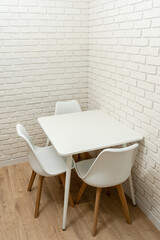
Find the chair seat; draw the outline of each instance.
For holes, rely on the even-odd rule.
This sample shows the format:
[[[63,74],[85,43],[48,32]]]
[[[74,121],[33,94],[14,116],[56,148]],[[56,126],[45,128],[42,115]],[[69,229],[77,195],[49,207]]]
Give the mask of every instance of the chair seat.
[[[91,166],[95,160],[95,158],[91,158],[93,159],[85,160],[81,161],[76,163],[75,167],[78,174],[80,178],[83,178],[86,174]]]
[[[47,174],[52,176],[61,174],[65,172],[66,172],[66,165],[67,157],[63,157],[59,155],[56,151],[53,146],[50,146],[46,147],[36,147],[36,153],[41,165],[43,169]],[[72,162],[72,168],[74,168],[74,159]]]

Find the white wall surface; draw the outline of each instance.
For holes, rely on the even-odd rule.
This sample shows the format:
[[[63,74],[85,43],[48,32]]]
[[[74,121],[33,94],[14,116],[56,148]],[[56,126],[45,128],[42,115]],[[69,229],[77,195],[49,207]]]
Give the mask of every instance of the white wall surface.
[[[99,108],[104,110],[115,118],[126,124],[130,127],[143,135],[145,139],[140,143],[139,152],[133,170],[133,177],[137,200],[143,207],[151,218],[160,228],[160,1],[154,0],[90,0],[89,33],[89,109]]]
[[[0,162],[14,160],[15,163],[17,159],[22,160],[27,154],[25,143],[18,139],[16,132],[16,123],[19,122],[25,125],[36,144],[43,144],[45,139],[36,119],[41,116],[53,114],[56,101],[58,100],[77,99],[80,103],[83,109],[87,109],[88,54],[88,1],[82,0],[13,0],[1,0],[0,3],[0,100]]]

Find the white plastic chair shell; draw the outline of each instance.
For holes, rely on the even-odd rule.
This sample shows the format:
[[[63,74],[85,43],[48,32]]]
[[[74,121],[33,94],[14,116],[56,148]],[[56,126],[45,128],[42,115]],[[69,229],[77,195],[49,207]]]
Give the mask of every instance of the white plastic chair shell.
[[[92,186],[105,188],[103,187],[109,187],[114,186],[120,184],[126,180],[129,176],[135,159],[136,153],[136,149],[138,146],[138,144],[133,144],[132,146],[121,148],[106,149],[101,152],[96,159],[85,160],[77,163],[75,164],[75,168],[80,178],[86,183]]]
[[[52,146],[44,147],[38,147],[34,145],[28,133],[24,127],[20,124],[17,124],[16,128],[17,130],[18,135],[24,139],[27,143],[29,147],[29,161],[32,168],[35,172],[42,176],[46,176],[46,177],[59,175],[65,172],[66,172],[66,157],[61,157]],[[72,168],[74,167],[74,161],[73,159]]]
[[[69,113],[80,112],[82,111],[79,103],[77,102],[79,101],[73,100],[69,100],[67,101],[59,101],[56,103],[55,110],[55,115],[65,114]],[[50,141],[47,137],[46,146],[49,146],[50,142]]]
[[[80,112],[82,111],[79,103],[77,102],[79,101],[74,100],[70,100],[68,101],[59,101],[56,103],[55,110],[55,115],[65,114],[69,113]]]

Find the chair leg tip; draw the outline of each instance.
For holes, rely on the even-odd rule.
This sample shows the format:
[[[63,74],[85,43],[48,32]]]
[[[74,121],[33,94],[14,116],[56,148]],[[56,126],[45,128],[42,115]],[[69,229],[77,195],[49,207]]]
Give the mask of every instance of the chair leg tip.
[[[76,199],[75,202],[75,204],[79,204],[80,200],[81,199]]]
[[[70,206],[73,208],[75,208],[75,204],[71,204],[70,202]]]
[[[131,225],[133,223],[131,222],[133,221],[129,220],[126,222]]]

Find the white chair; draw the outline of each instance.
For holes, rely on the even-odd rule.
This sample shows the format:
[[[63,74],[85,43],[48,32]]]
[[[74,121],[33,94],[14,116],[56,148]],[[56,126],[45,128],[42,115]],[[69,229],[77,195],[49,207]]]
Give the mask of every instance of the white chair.
[[[75,163],[75,168],[78,175],[83,181],[80,189],[76,199],[76,203],[78,203],[87,185],[87,184],[92,186],[97,187],[96,196],[93,225],[92,234],[94,237],[96,234],[96,229],[98,217],[98,212],[100,200],[101,192],[102,188],[110,187],[115,186],[117,190],[123,207],[125,217],[127,223],[131,224],[128,207],[127,204],[123,189],[122,184],[130,175],[132,166],[136,155],[136,148],[138,147],[138,143],[133,145],[125,148],[120,148],[106,149],[101,152],[96,159],[85,160],[77,163]]]
[[[59,101],[56,103],[55,110],[55,115],[65,114],[69,113],[80,112],[82,111],[79,103],[77,102],[79,101],[73,100],[69,100],[67,101]],[[47,139],[46,146],[49,146],[50,143],[49,139]]]
[[[64,157],[59,156],[53,147],[54,146],[42,147],[38,147],[34,145],[28,133],[24,127],[20,124],[17,124],[16,128],[17,130],[17,134],[24,139],[27,143],[29,147],[29,161],[32,168],[33,169],[32,173],[27,190],[31,191],[32,186],[37,173],[38,175],[39,173],[39,178],[37,194],[36,204],[34,217],[37,218],[39,214],[39,209],[41,194],[42,187],[43,181],[45,177],[50,177],[54,176],[59,175],[64,186],[65,186],[65,182],[66,162],[66,158]],[[74,207],[74,203],[70,193],[69,198],[70,205]],[[73,168],[74,166],[74,162],[73,160],[72,167]]]
[[[67,101],[58,101],[56,104],[55,111],[55,115],[64,114],[77,112],[81,112],[82,111],[79,103],[77,102],[79,101],[73,100],[69,100]]]

